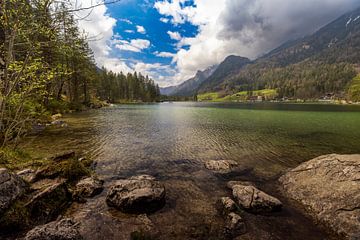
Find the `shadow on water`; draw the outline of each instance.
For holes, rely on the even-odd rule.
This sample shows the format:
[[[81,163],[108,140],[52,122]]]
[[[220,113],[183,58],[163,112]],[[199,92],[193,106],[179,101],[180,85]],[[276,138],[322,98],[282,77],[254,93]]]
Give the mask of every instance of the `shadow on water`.
[[[132,232],[149,230],[149,224],[145,223],[142,216],[125,214],[107,207],[105,200],[107,190],[115,180],[141,174],[149,174],[154,176],[166,186],[166,204],[161,210],[148,216],[151,221],[151,231],[157,239],[226,239],[223,233],[224,220],[217,208],[217,201],[224,196],[231,196],[231,192],[225,187],[228,180],[252,181],[261,189],[277,197],[284,202],[284,208],[281,212],[268,215],[256,215],[242,212],[249,232],[236,239],[332,239],[309,219],[300,214],[295,203],[289,202],[280,192],[276,180],[284,171],[304,161],[320,155],[334,152],[343,153],[356,153],[360,151],[359,127],[360,115],[359,108],[322,105],[322,106],[269,104],[244,104],[174,103],[172,104],[134,105],[121,105],[88,112],[72,114],[65,117],[69,127],[61,129],[51,129],[40,135],[31,137],[24,147],[33,151],[34,157],[43,157],[61,150],[74,149],[92,158],[96,163],[95,171],[105,182],[105,189],[102,194],[82,204],[74,203],[66,214],[82,223],[81,230],[86,239],[128,239]],[[203,168],[205,160],[235,159],[242,167],[241,171],[229,174],[216,174]]]

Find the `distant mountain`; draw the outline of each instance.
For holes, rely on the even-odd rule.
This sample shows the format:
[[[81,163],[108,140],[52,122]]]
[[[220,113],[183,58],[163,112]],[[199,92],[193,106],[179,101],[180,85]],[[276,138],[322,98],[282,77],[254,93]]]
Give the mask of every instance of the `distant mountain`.
[[[267,89],[276,89],[278,93],[278,97],[311,98],[315,98],[329,94],[342,97],[346,95],[347,90],[351,84],[352,80],[359,70],[360,62],[360,8],[345,14],[317,31],[313,34],[299,39],[287,42],[256,60],[252,62],[245,58],[230,56],[224,60],[213,74],[199,87],[198,92],[202,93],[207,92],[221,92],[231,94],[243,91],[251,92],[256,90]]]
[[[160,91],[161,95],[165,95],[169,96],[176,88],[176,86],[170,86],[168,87],[160,88]]]
[[[217,65],[212,65],[214,66],[209,67],[203,71],[198,71],[195,76],[191,78],[179,85],[175,87],[175,88],[170,94],[170,95],[177,96],[192,96],[196,94],[198,88],[208,77],[212,75],[217,68]]]
[[[214,71],[212,75],[207,78],[198,88],[198,92],[205,92],[211,90],[221,90],[216,87],[218,87],[220,83],[225,82],[226,78],[239,72],[246,65],[251,63],[251,61],[247,58],[242,57],[238,56],[231,55],[227,57],[226,57],[224,61],[220,63],[216,70]]]

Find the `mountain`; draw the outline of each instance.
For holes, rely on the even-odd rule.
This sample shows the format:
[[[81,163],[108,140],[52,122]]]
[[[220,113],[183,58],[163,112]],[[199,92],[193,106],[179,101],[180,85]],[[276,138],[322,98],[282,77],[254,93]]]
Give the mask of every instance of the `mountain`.
[[[212,75],[217,68],[217,65],[213,65],[202,71],[198,71],[195,76],[189,79],[181,84],[177,86],[173,90],[170,94],[170,95],[175,96],[192,96],[196,94],[198,88],[204,81],[208,79],[208,77]]]
[[[211,90],[221,90],[217,88],[221,82],[225,81],[227,77],[228,77],[239,72],[242,68],[252,62],[247,58],[231,55],[230,56],[226,57],[224,61],[220,63],[216,70],[215,70],[211,76],[210,76],[205,80],[203,82],[198,88],[198,92],[205,92]]]
[[[213,75],[208,78],[198,89],[199,93],[210,92],[221,92],[230,95],[239,92],[251,92],[264,89],[273,89],[277,91],[279,97],[302,98],[317,98],[328,94],[341,97],[345,96],[347,91],[359,69],[360,63],[360,8],[348,13],[347,13],[323,27],[311,35],[285,43],[256,60],[252,62],[245,58],[230,56],[221,63]]]
[[[165,95],[169,96],[176,88],[176,86],[170,86],[168,87],[160,88],[160,91],[161,95]]]

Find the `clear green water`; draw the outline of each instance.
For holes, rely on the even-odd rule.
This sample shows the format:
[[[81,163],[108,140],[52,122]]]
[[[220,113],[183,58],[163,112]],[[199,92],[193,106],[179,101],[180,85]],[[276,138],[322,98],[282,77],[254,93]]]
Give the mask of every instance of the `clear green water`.
[[[281,198],[281,194],[277,190],[274,179],[289,168],[297,166],[301,162],[323,154],[336,153],[360,153],[360,106],[310,105],[284,104],[267,103],[262,104],[184,103],[162,103],[147,105],[118,105],[98,110],[68,115],[64,119],[70,127],[50,130],[39,136],[30,137],[25,147],[36,151],[37,156],[41,157],[67,149],[74,149],[93,158],[96,163],[95,171],[105,180],[107,188],[116,179],[144,173],[153,174],[164,183],[167,189],[167,205],[160,211],[149,217],[160,229],[161,239],[221,239],[220,228],[222,220],[215,208],[216,201],[222,196],[231,196],[225,186],[227,179],[215,175],[203,168],[204,161],[212,159],[229,159],[236,160],[249,170],[242,176],[232,176],[232,178],[255,181],[264,189]],[[121,214],[105,206],[106,189],[102,195],[81,205],[74,204],[69,214],[83,222],[88,222],[81,229],[86,236],[95,236],[99,239],[127,239],[130,232],[141,227],[136,218]],[[278,216],[258,216],[246,215],[251,239],[263,239],[270,233],[269,239],[324,239],[325,235],[308,220],[299,214],[290,206],[285,206],[284,211]]]

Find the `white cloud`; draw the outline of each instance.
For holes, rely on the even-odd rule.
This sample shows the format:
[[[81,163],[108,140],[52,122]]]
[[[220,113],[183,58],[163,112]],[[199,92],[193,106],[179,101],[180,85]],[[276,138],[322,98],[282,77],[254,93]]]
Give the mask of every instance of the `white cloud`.
[[[142,26],[138,25],[136,26],[137,30],[138,33],[145,34],[146,32],[145,28]]]
[[[133,24],[132,21],[131,21],[128,19],[121,18],[119,19],[118,20],[126,23],[132,25]]]
[[[181,36],[179,32],[177,32],[167,31],[168,36],[169,35],[171,39],[179,41],[179,39],[180,41],[182,37]]]
[[[178,83],[187,79],[195,74],[197,70],[219,63],[227,56],[232,54],[254,58],[280,45],[282,42],[309,34],[344,13],[359,5],[358,0],[320,0],[316,1],[310,0],[237,0],[194,0],[194,5],[183,7],[186,0],[162,0],[155,2],[154,7],[163,16],[171,19],[171,23],[178,25],[187,22],[198,27],[198,32],[196,36],[188,38],[181,38],[177,44],[178,51],[173,59],[179,72],[173,77],[172,82]],[[182,46],[188,46],[184,50]]]
[[[145,39],[132,39],[130,42],[125,40],[118,40],[112,41],[115,43],[115,47],[121,50],[131,51],[136,52],[140,52],[150,46],[150,41]]]
[[[169,19],[167,18],[160,18],[160,21],[164,23],[168,23],[169,21]]]
[[[124,30],[124,32],[129,33],[134,33],[134,31],[132,30]]]
[[[159,57],[170,58],[174,57],[176,55],[175,53],[167,52],[154,52],[155,55]]]

